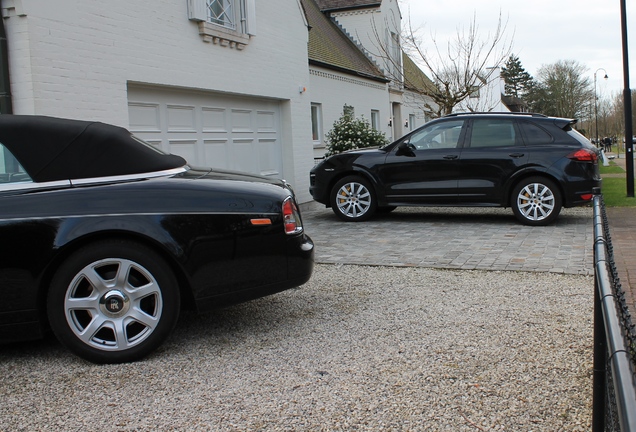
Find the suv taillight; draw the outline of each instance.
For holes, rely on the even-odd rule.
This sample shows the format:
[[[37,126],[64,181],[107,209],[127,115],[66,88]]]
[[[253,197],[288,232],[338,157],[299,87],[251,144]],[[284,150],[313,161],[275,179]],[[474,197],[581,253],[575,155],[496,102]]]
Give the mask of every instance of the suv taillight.
[[[282,209],[283,211],[283,217],[285,232],[287,234],[296,234],[302,232],[303,230],[300,214],[296,205],[292,197],[288,197],[283,203]]]
[[[571,153],[566,157],[570,159],[583,162],[598,162],[598,155],[595,151],[587,149],[580,149],[576,151]]]

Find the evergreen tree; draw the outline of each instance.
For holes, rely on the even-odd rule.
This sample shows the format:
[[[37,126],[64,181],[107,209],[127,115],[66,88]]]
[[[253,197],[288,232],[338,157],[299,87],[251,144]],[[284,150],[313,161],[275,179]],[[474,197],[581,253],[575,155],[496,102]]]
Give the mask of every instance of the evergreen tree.
[[[501,75],[504,80],[504,87],[505,95],[518,98],[522,98],[533,88],[533,78],[522,66],[518,57],[514,55],[511,55],[502,69]]]

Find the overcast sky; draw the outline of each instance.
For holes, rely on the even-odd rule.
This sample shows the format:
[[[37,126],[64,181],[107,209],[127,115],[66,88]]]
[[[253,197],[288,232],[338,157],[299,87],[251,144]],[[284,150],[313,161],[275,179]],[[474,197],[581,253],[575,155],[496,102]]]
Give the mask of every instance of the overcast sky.
[[[541,66],[554,63],[560,60],[575,60],[588,67],[588,75],[591,82],[597,70],[597,88],[600,96],[608,96],[613,93],[621,93],[624,87],[620,0],[539,0],[529,1],[507,0],[399,0],[404,25],[410,19],[413,28],[421,28],[421,36],[434,34],[439,45],[457,35],[458,28],[468,28],[475,14],[480,33],[486,35],[496,28],[500,11],[507,28],[506,34],[513,43],[513,53],[518,56],[524,69],[534,76]],[[630,88],[636,88],[636,2],[626,0],[630,73]],[[608,80],[603,80],[604,74],[599,68],[607,70]]]

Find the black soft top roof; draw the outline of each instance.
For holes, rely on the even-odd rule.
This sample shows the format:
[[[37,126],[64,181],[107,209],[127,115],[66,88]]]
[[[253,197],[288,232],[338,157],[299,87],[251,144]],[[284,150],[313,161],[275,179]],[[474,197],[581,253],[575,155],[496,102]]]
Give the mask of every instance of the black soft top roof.
[[[130,132],[123,128],[98,122],[84,121],[41,116],[15,115],[0,115],[0,141],[17,159],[34,181],[39,182],[146,173],[176,168],[186,165],[186,161],[178,156],[164,153],[134,138]]]

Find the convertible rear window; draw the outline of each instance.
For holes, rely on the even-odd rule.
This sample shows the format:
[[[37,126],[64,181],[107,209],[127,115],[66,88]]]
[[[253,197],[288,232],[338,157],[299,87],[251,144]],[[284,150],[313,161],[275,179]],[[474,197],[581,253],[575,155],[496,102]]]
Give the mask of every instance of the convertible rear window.
[[[32,181],[29,175],[27,174],[22,166],[15,157],[4,145],[0,144],[0,183],[7,183],[30,182]]]
[[[143,140],[136,136],[131,134],[131,138],[136,141],[148,148],[153,150],[158,153],[164,155],[169,154],[165,152],[159,148]]]

